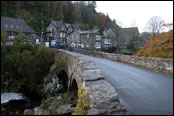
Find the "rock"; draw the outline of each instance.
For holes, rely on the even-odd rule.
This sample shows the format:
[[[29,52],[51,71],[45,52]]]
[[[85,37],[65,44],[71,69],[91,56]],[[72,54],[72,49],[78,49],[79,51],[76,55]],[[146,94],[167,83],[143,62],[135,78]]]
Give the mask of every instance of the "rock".
[[[33,110],[29,109],[25,109],[27,110],[24,110],[24,115],[33,115]]]
[[[1,107],[1,112],[3,112],[7,110],[3,107]]]
[[[67,104],[63,105],[59,107],[56,109],[56,113],[59,115],[71,114],[74,110],[76,108],[70,107],[73,105],[71,104]]]
[[[59,92],[63,87],[63,85],[61,84],[59,84],[59,79],[55,74],[51,79],[51,81],[49,82],[45,82],[50,79],[45,79],[44,89],[44,93],[47,94],[48,97],[53,95],[55,93]]]
[[[34,113],[34,115],[49,115],[49,112],[46,110],[44,110],[39,107],[35,107],[33,111]]]

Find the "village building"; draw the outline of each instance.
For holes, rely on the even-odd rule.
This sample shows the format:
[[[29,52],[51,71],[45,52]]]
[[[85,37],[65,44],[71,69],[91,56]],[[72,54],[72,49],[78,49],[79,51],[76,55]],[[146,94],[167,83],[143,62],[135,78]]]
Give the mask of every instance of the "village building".
[[[67,30],[65,23],[62,21],[51,21],[47,27],[46,28],[44,32],[44,38],[46,38],[42,41],[45,42],[45,43],[47,46],[49,42],[49,47],[50,45],[52,40],[59,40],[62,44],[66,44]]]
[[[116,35],[115,32],[111,29],[106,29],[103,31],[102,44],[102,49],[103,51],[112,50],[110,49],[115,50],[117,47]]]
[[[119,37],[120,47],[125,48],[130,44],[133,43],[136,47],[138,45],[140,36],[139,31],[137,27],[132,27],[128,28],[120,28]]]
[[[81,25],[79,24],[71,24],[65,23],[66,26],[68,31],[67,32],[67,46],[75,46],[73,47],[77,46],[76,47],[80,44],[80,32],[82,29]]]
[[[100,34],[99,29],[92,29],[94,30],[80,31],[80,39],[81,47],[82,49],[86,49],[92,51],[101,51],[101,41],[102,43],[101,38],[101,32]]]
[[[29,25],[27,25],[23,19],[15,18],[1,16],[1,32],[7,32],[6,45],[13,45],[14,39],[19,33],[20,31],[21,26],[23,26],[23,35],[22,42],[28,42],[35,43],[37,38],[37,42],[39,38],[40,40],[40,38],[37,34],[37,32],[32,29]]]

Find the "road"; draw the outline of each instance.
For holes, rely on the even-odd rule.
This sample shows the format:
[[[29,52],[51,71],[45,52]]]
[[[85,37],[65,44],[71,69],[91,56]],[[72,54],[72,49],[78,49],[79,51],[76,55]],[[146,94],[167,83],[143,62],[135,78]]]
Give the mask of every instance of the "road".
[[[96,64],[97,67],[101,69],[104,75],[106,80],[116,89],[121,100],[120,100],[122,104],[126,106],[129,110],[131,114],[136,115],[163,115],[167,114],[169,115],[173,115],[173,77],[162,73],[153,72],[153,71],[139,67],[131,65],[113,61],[109,60],[85,55],[77,53],[72,53],[81,56],[92,61]]]

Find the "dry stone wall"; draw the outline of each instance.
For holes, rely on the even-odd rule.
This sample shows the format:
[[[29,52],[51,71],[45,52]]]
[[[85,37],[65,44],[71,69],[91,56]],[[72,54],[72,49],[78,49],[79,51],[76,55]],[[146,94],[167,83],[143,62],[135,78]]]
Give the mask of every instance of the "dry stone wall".
[[[88,115],[125,115],[129,114],[128,109],[127,109],[122,105],[120,104],[120,100],[116,90],[112,87],[112,85],[107,82],[104,78],[104,76],[101,71],[100,69],[96,68],[95,64],[92,62],[82,57],[76,56],[74,54],[65,52],[66,51],[60,50],[58,51],[60,52],[59,55],[61,55],[66,56],[67,62],[68,75],[70,83],[71,83],[71,80],[75,79],[78,85],[78,89],[79,87],[83,87],[84,90],[89,93],[90,96],[89,96],[92,103],[90,106],[90,110],[88,111]]]
[[[130,64],[143,67],[146,68],[151,69],[155,71],[159,71],[171,74],[173,74],[173,59],[158,58],[148,57],[142,57],[126,55],[110,53],[101,52],[97,52],[91,51],[82,50],[76,49],[78,50],[74,50],[74,51],[84,54],[92,56],[97,57],[108,59],[115,61],[117,61]]]

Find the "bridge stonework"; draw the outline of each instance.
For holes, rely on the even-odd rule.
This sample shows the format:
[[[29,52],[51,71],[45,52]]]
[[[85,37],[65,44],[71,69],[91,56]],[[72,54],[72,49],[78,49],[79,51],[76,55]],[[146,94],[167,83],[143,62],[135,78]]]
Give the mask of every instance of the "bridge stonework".
[[[89,51],[77,49],[75,50],[74,51],[84,54],[92,56],[97,57],[103,58],[115,61],[117,61],[125,63],[134,65],[153,70],[157,72],[162,72],[170,74],[173,74],[173,59],[159,58],[150,57],[136,56],[125,55],[119,54],[109,53],[101,52]]]
[[[57,54],[57,72],[58,74],[61,70],[65,70],[66,73],[67,71],[68,79],[68,87],[71,88],[72,82],[74,80],[76,80],[78,88],[82,86],[86,93],[87,92],[88,92],[90,96],[90,101],[91,99],[92,103],[90,106],[90,110],[88,111],[88,115],[102,115],[107,114],[105,115],[111,114],[115,115],[122,114],[122,115],[127,114],[125,115],[129,114],[128,110],[121,104],[120,105],[120,100],[118,95],[115,89],[105,80],[104,81],[104,77],[100,69],[96,68],[95,64],[92,62],[82,57],[73,55],[74,54],[64,52],[63,50],[59,50]]]

